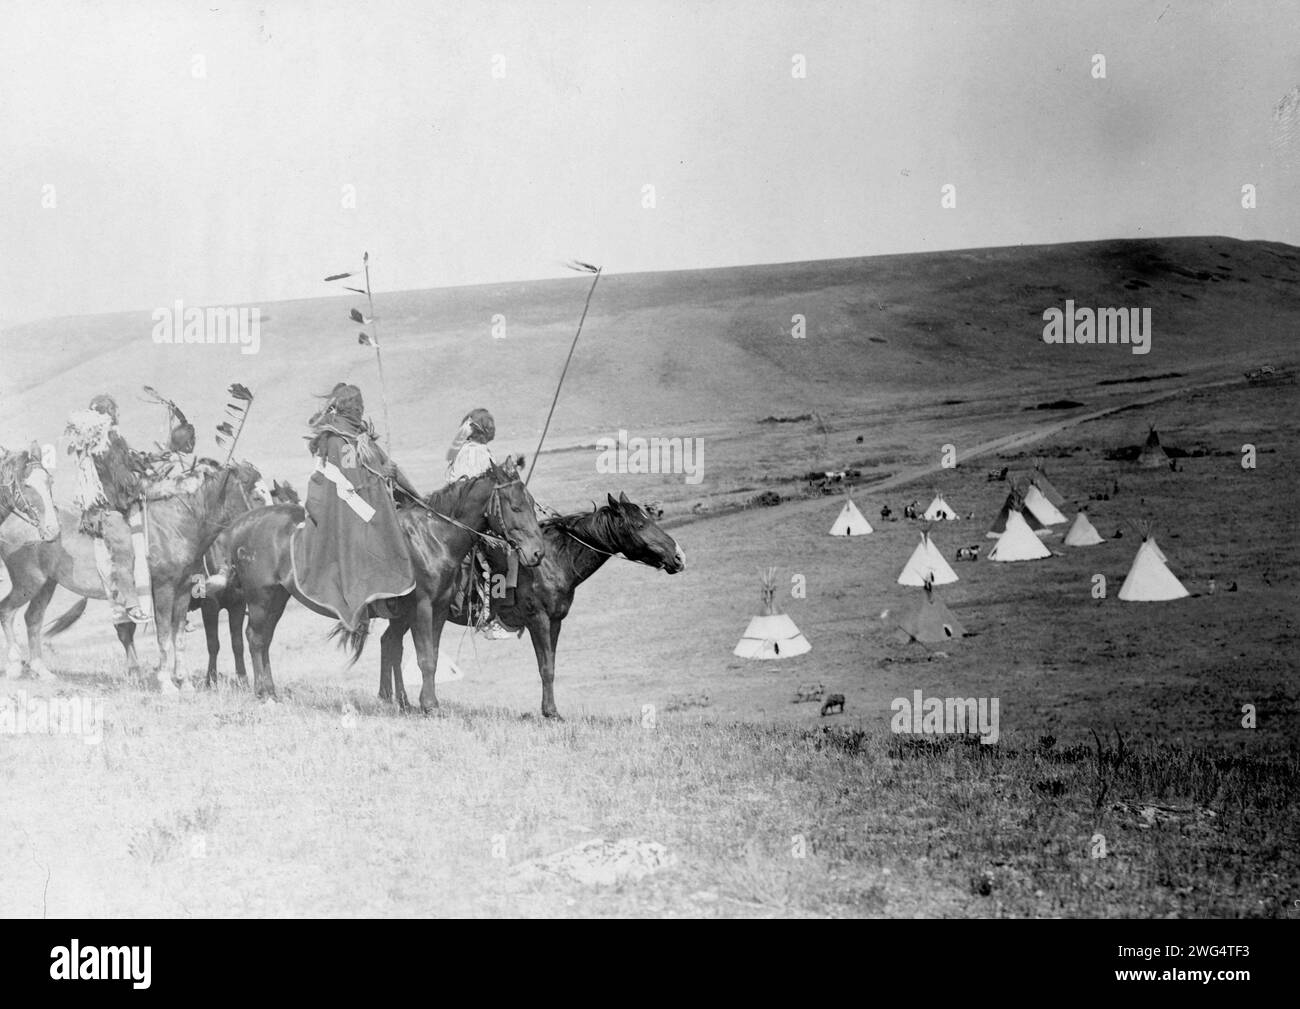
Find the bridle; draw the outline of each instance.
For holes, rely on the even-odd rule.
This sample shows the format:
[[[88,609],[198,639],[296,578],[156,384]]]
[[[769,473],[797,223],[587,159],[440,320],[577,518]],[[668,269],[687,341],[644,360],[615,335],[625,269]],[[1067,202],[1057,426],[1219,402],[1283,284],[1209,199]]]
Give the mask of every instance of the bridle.
[[[626,561],[654,568],[661,568],[663,564],[653,565],[646,561],[633,559],[621,551],[610,551],[596,546],[587,542],[571,530],[561,516],[556,516],[561,520],[557,524],[563,533],[587,549],[604,556],[622,559]]]
[[[8,498],[11,512],[21,520],[40,531],[42,524],[41,517],[28,501],[23,491],[25,487],[40,492],[30,482],[37,471],[48,475],[48,471],[35,459],[29,455],[26,469],[21,477],[15,471],[11,486],[3,488]]]
[[[504,508],[501,498],[501,491],[522,481],[516,472],[512,478],[503,482],[494,482],[485,514],[491,527],[494,519],[502,535],[477,530],[458,520],[437,510],[419,498],[411,498],[420,508],[450,524],[464,530],[481,539],[486,543],[499,549],[520,552],[519,546],[513,542],[505,531],[506,526]],[[499,467],[493,466],[493,472],[499,472]]]

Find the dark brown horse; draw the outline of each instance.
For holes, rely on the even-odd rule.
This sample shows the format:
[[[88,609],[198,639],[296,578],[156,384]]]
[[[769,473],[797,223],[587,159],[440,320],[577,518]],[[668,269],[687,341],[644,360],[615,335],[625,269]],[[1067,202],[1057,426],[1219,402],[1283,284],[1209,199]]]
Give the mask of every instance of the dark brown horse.
[[[191,599],[190,590],[194,574],[202,574],[202,557],[225,527],[259,500],[260,473],[247,462],[225,467],[213,466],[195,490],[146,502],[150,570],[157,637],[160,650],[159,685],[164,692],[174,693],[182,684],[177,643]],[[49,674],[42,660],[41,620],[55,588],[60,585],[84,598],[107,598],[95,561],[93,539],[81,531],[79,515],[68,509],[57,510],[62,533],[58,541],[43,543],[0,543],[0,558],[7,568],[13,589],[0,603],[0,618],[12,656],[18,648],[12,626],[14,612],[25,604],[31,669],[39,675]],[[133,641],[135,624],[129,622],[116,625],[118,636],[126,650],[129,673],[136,674],[140,668]],[[70,627],[85,609],[81,601],[49,628],[51,635]]]
[[[423,502],[404,502],[398,506],[398,519],[408,542],[415,571],[416,589],[399,600],[372,604],[373,615],[388,616],[388,606],[410,611],[423,682],[420,699],[422,709],[427,712],[438,706],[434,683],[439,639],[457,571],[474,543],[488,529],[511,544],[525,568],[541,562],[544,544],[531,499],[512,461],[493,466],[483,474],[457,482],[428,496]],[[231,527],[230,547],[238,580],[248,607],[248,643],[254,670],[254,687],[259,698],[276,696],[269,661],[269,647],[277,624],[290,596],[321,615],[335,616],[301,595],[292,572],[291,538],[295,528],[306,518],[300,506],[275,506],[245,516]]]
[[[542,685],[542,714],[548,718],[560,718],[553,692],[556,647],[562,624],[571,607],[577,587],[616,555],[675,575],[685,568],[685,555],[673,538],[656,524],[663,512],[652,506],[638,506],[621,493],[617,500],[607,494],[607,504],[589,513],[579,513],[546,520],[541,525],[546,544],[545,556],[540,566],[519,572],[515,603],[508,606],[499,600],[492,601],[492,614],[510,629],[528,628],[533,645]],[[381,638],[380,698],[391,699],[395,680],[397,703],[405,709],[408,705],[402,675],[403,638],[410,626],[410,614],[398,612]],[[491,548],[486,552],[494,575],[506,573],[505,553]],[[352,638],[353,662],[360,656],[365,638]],[[465,624],[468,618],[463,611],[449,617],[454,623]]]
[[[220,650],[220,615],[224,610],[227,614],[229,638],[235,665],[237,681],[240,685],[247,685],[243,634],[247,608],[241,586],[237,579],[232,579],[225,588],[215,593],[192,599],[189,610],[200,609],[204,627],[208,658],[206,684],[210,687],[217,685],[217,660]],[[227,529],[221,534],[205,556],[204,564],[208,574],[218,571],[230,559],[230,533]],[[276,480],[270,492],[272,504],[297,505],[300,499],[295,490],[288,484]]]

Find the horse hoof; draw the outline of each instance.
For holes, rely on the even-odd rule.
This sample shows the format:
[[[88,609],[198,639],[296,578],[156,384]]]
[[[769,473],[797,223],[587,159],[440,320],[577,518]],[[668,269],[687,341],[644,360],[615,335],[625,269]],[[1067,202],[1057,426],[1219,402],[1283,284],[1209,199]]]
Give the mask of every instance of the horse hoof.
[[[564,720],[563,716],[556,710],[551,711],[543,711],[543,717],[550,721],[563,722]]]

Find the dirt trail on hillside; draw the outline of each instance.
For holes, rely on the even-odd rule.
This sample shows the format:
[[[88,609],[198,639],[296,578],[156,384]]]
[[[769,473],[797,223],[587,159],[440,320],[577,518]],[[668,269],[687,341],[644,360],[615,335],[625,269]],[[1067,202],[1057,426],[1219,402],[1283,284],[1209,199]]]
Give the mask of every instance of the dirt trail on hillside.
[[[1227,386],[1244,384],[1240,377],[1198,383],[1186,384],[1152,393],[1073,417],[1042,424],[979,443],[960,453],[959,464],[965,464],[985,456],[1022,447],[1047,438],[1066,430],[1129,409],[1146,406],[1192,392]],[[875,493],[905,486],[944,469],[940,464],[929,464],[903,470],[879,481],[860,484],[860,489]],[[752,509],[736,508],[680,516],[661,524],[666,528],[676,528],[714,519],[730,517]],[[813,510],[825,507],[825,497],[781,502],[782,510]]]

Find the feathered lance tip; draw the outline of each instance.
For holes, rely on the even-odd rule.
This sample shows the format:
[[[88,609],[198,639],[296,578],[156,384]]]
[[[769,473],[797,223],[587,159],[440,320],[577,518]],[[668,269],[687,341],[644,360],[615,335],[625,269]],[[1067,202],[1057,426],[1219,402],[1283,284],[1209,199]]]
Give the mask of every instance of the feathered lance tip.
[[[579,260],[573,259],[565,264],[566,268],[579,272],[584,272],[594,274],[599,272],[602,268]]]
[[[234,383],[228,387],[228,395],[234,400],[226,405],[227,414],[239,423],[242,428],[246,412],[254,397],[251,391],[241,383]],[[237,436],[237,431],[230,421],[224,421],[216,427],[217,435],[216,440],[219,446],[226,448]]]
[[[142,389],[150,401],[160,405],[164,405],[168,410],[171,417],[178,424],[187,424],[187,419],[179,407],[172,401],[159,393],[152,386],[146,385]]]

